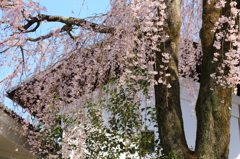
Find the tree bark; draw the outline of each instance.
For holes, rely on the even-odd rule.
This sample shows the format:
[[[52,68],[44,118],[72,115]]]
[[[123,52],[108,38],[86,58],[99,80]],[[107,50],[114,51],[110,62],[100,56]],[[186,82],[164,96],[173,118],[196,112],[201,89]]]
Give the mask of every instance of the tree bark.
[[[159,84],[154,87],[155,89],[158,129],[162,148],[165,155],[172,153],[177,155],[179,159],[228,159],[230,136],[230,122],[232,102],[232,88],[224,87],[216,83],[216,80],[211,77],[210,75],[218,70],[217,67],[221,66],[222,60],[212,63],[215,52],[220,51],[213,47],[215,37],[215,33],[211,31],[214,29],[214,23],[217,22],[220,17],[229,13],[230,7],[230,1],[228,0],[225,8],[215,8],[215,5],[219,0],[211,0],[209,4],[208,0],[203,0],[203,13],[202,17],[203,21],[200,36],[202,42],[203,56],[203,61],[199,94],[196,106],[197,126],[197,132],[195,152],[190,151],[187,146],[183,127],[183,122],[180,101],[180,93],[178,69],[178,46],[181,22],[180,7],[180,0],[165,0],[167,7],[168,21],[167,19],[169,39],[160,47],[162,52],[170,53],[171,59],[168,65],[168,73],[172,76],[168,78],[166,77],[168,83],[171,84],[172,88],[167,88],[167,86],[163,84]],[[160,71],[161,60],[163,57],[160,52],[156,52],[155,59],[155,70]],[[229,43],[225,42],[220,54],[222,59],[224,59],[224,53],[228,51],[230,47]],[[154,80],[158,80],[160,76],[156,75]],[[226,26],[225,26],[221,29],[226,30]],[[228,69],[223,70],[227,73]]]
[[[178,46],[180,34],[181,21],[180,0],[165,0],[167,7],[166,11],[168,15],[167,23],[168,27],[165,31],[170,38],[160,46],[161,52],[155,52],[155,71],[159,71],[163,70],[158,66],[163,65],[162,58],[162,52],[170,54],[171,58],[168,64],[168,69],[166,73],[170,73],[172,75],[166,78],[167,83],[171,85],[171,88],[169,88],[164,84],[159,84],[154,86],[155,92],[155,103],[157,112],[157,116],[158,128],[161,145],[163,149],[163,153],[167,156],[173,154],[177,155],[177,159],[182,159],[186,158],[189,159],[193,157],[191,152],[188,148],[186,141],[185,136],[183,125],[182,113],[180,103],[180,90],[178,68]],[[154,80],[158,80],[160,76],[156,75]]]
[[[199,159],[228,159],[230,136],[230,121],[231,113],[230,109],[232,105],[232,88],[225,88],[218,84],[216,84],[216,80],[209,76],[218,70],[217,67],[223,62],[220,60],[217,62],[212,63],[214,53],[218,51],[213,46],[215,38],[215,33],[212,31],[214,27],[214,23],[218,21],[218,18],[225,14],[228,10],[230,1],[228,0],[225,8],[215,8],[214,6],[218,0],[211,0],[210,5],[207,0],[203,0],[202,28],[200,34],[202,44],[203,56],[203,63],[201,77],[199,94],[196,106],[197,126],[197,132],[195,152]],[[229,47],[229,44],[225,42],[222,52],[219,54],[223,53],[221,58],[224,58],[224,52],[228,51]]]

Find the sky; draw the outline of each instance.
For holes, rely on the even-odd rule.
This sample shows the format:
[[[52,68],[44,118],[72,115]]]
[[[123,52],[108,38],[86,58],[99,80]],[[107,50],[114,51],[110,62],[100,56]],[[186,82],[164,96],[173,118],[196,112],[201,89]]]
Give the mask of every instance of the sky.
[[[105,13],[107,9],[108,7],[109,9],[109,1],[111,0],[38,0],[42,5],[47,7],[47,10],[48,14],[54,15],[65,16],[72,16],[76,17],[85,18],[86,16],[90,16],[94,14],[95,13],[99,14],[100,13]],[[74,11],[74,15],[73,13]]]
[[[103,14],[107,12],[107,11],[110,7],[109,2],[110,4],[110,0],[38,0],[39,3],[47,8],[47,13],[44,13],[44,14],[61,16],[72,17],[80,18],[84,18],[96,15],[97,14]],[[61,26],[64,24],[57,23],[51,24],[47,23],[42,25],[41,31],[46,33],[49,31],[49,27],[52,26]]]
[[[84,18],[98,14],[103,14],[107,12],[109,10],[110,6],[110,0],[35,0],[38,2],[43,6],[45,6],[47,10],[47,12],[42,14],[44,14],[53,15],[71,17]],[[60,27],[64,25],[60,23],[42,23],[42,24],[35,34],[35,36],[44,35],[50,32],[53,27]],[[4,68],[4,70],[3,71],[1,67],[0,70],[0,74],[1,72],[0,80],[5,79],[6,75],[12,72],[12,69],[8,68]],[[13,106],[14,106],[13,102],[8,99],[4,99],[4,105],[14,110]]]

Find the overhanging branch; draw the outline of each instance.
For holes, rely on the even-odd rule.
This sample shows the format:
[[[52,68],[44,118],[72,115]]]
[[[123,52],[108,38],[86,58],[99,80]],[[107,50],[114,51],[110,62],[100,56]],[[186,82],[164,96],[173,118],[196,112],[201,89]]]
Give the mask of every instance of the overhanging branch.
[[[42,40],[47,39],[51,37],[56,33],[53,32],[51,32],[45,35],[41,36],[40,36],[36,38],[33,38],[29,37],[26,39],[27,41],[36,42],[40,40]],[[70,37],[74,40],[78,37],[74,37],[70,32],[72,29],[72,27],[67,27],[65,26],[67,25],[63,26],[59,32],[59,33],[66,32],[67,32]]]
[[[27,41],[36,42],[40,40],[42,40],[50,38],[52,35],[53,37],[53,33],[49,32],[51,33],[41,36],[40,36],[36,38],[29,37],[26,39]]]
[[[93,31],[101,33],[107,33],[111,34],[114,33],[115,29],[113,27],[109,27],[107,26],[101,25],[88,21],[84,19],[72,17],[56,16],[40,14],[38,17],[31,17],[31,20],[28,20],[28,23],[24,26],[22,27],[26,30],[30,27],[35,23],[37,22],[38,23],[43,21],[54,22],[60,22],[65,24],[68,26],[79,26],[83,28],[84,29]]]

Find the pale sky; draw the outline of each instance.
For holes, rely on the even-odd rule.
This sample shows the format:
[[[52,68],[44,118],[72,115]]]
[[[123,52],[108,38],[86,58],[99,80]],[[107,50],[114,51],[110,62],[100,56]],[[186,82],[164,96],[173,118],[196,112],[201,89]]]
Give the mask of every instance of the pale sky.
[[[67,16],[71,16],[85,18],[86,16],[90,16],[94,14],[95,13],[99,14],[100,13],[106,13],[106,12],[109,7],[109,1],[111,0],[38,0],[42,5],[47,7],[47,10],[48,14],[54,15]],[[74,14],[71,12],[74,11]]]

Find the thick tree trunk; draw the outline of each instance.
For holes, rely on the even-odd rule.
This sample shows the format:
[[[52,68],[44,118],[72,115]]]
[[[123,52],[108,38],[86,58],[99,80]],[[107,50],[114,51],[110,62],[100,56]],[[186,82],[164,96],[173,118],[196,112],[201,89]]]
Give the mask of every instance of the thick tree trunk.
[[[155,91],[157,115],[159,134],[164,155],[167,155],[172,153],[177,155],[179,159],[227,159],[228,157],[230,136],[230,121],[232,101],[232,88],[225,88],[216,83],[216,80],[210,77],[210,75],[218,70],[217,68],[221,63],[222,61],[212,63],[214,54],[217,50],[213,46],[215,38],[215,33],[212,31],[214,27],[214,23],[217,22],[219,17],[230,11],[229,10],[229,6],[230,0],[228,0],[225,8],[221,9],[214,8],[214,6],[218,0],[212,0],[208,2],[210,0],[203,0],[203,22],[201,32],[201,38],[203,50],[203,62],[199,94],[196,107],[197,123],[197,134],[195,152],[190,151],[187,146],[183,127],[182,114],[180,104],[180,92],[178,70],[178,46],[181,22],[180,9],[180,0],[165,0],[167,7],[168,21],[167,19],[168,29],[168,34],[170,37],[164,44],[164,46],[160,46],[162,52],[165,52],[171,54],[171,59],[168,65],[168,72],[165,73],[171,73],[171,77],[166,77],[167,83],[171,84],[172,88],[167,88],[167,86],[163,84],[159,84],[155,86]],[[162,55],[160,52],[156,52],[155,60],[156,64],[154,69],[158,72],[162,69],[158,66],[162,64]],[[230,44],[225,42],[221,53],[228,51]],[[160,76],[155,76],[155,80],[158,80]],[[222,58],[224,58],[224,54],[222,54]],[[225,70],[226,73],[229,70]]]
[[[186,158],[188,159],[192,158],[192,154],[187,145],[183,128],[183,122],[181,109],[180,102],[180,88],[179,84],[178,63],[178,46],[180,34],[181,21],[180,0],[165,0],[167,7],[167,12],[168,16],[167,23],[169,28],[164,31],[169,35],[169,39],[161,46],[158,46],[161,48],[161,52],[155,52],[155,67],[154,69],[159,72],[163,70],[158,66],[163,65],[162,59],[163,57],[161,53],[170,53],[171,59],[168,64],[168,69],[166,73],[170,73],[172,75],[169,77],[165,77],[166,83],[171,85],[171,89],[166,86],[168,85],[160,84],[154,86],[155,90],[155,96],[156,100],[155,103],[157,111],[157,115],[158,129],[161,142],[161,145],[163,149],[163,153],[166,155],[174,154],[178,156],[177,158],[180,159]],[[154,80],[158,80],[160,76],[156,75]]]
[[[203,13],[202,17],[203,21],[200,35],[202,43],[203,53],[203,65],[200,86],[199,94],[196,106],[197,126],[197,131],[196,146],[195,150],[197,155],[199,159],[226,159],[228,158],[230,135],[230,119],[231,113],[230,109],[232,104],[232,88],[224,88],[218,84],[217,85],[215,80],[209,76],[218,70],[217,68],[221,63],[223,61],[219,60],[218,62],[212,63],[214,53],[218,51],[213,47],[213,45],[215,38],[215,33],[212,31],[214,27],[214,23],[218,21],[218,18],[225,14],[229,8],[229,4],[230,0],[227,3],[225,9],[218,9],[213,6],[219,1],[217,0],[211,0],[209,5],[208,0],[203,0]],[[225,43],[222,52],[223,54],[221,58],[224,58],[224,54],[229,48],[229,44]]]

